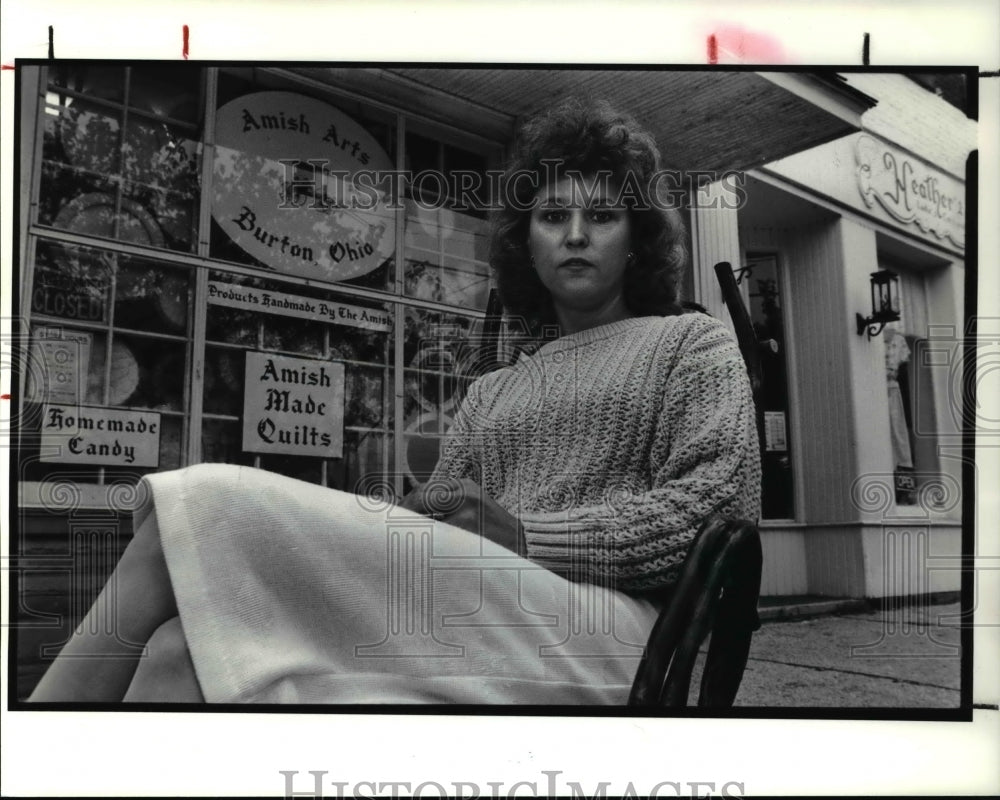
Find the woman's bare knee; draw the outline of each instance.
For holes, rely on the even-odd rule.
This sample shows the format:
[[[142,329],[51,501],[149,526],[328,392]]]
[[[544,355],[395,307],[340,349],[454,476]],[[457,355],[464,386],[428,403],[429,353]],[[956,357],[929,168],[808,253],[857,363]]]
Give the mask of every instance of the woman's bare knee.
[[[124,698],[125,702],[203,702],[204,698],[198,682],[184,632],[178,617],[174,617],[158,627],[150,637],[145,654],[140,661],[134,677]]]

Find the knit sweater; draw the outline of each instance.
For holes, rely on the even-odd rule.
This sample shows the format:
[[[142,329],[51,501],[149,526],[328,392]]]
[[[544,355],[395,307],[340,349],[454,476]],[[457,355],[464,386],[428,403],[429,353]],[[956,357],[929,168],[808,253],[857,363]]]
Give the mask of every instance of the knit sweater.
[[[556,572],[630,592],[657,589],[673,583],[700,522],[712,512],[756,520],[759,514],[760,464],[754,409],[745,367],[731,334],[719,321],[700,313],[676,316],[633,318],[572,334],[546,344],[513,365],[488,374],[472,384],[445,441],[434,477],[471,478],[523,525],[529,559]]]

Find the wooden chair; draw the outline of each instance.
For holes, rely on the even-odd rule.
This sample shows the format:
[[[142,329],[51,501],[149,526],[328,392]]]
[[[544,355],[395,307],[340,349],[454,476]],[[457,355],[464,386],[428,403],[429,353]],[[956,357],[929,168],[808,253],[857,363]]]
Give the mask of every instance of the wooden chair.
[[[682,566],[680,576],[652,630],[633,682],[628,705],[638,707],[687,707],[691,679],[701,645],[711,635],[699,693],[698,707],[725,708],[733,706],[745,669],[753,632],[761,626],[757,610],[761,582],[762,554],[759,534],[754,522],[716,516],[703,521]],[[763,432],[759,398],[761,373],[757,339],[729,263],[722,262],[714,266],[723,296],[733,321],[738,344],[747,367],[755,403],[758,432]],[[498,343],[502,309],[495,290],[490,293],[483,342]],[[500,364],[496,345],[488,346],[477,359],[481,368]]]
[[[760,627],[757,605],[759,598],[762,564],[760,537],[754,522],[713,516],[702,524],[687,556],[673,594],[654,625],[632,686],[628,705],[642,707],[687,707],[692,674],[700,647],[710,633],[711,637],[700,688],[698,707],[727,708],[733,705],[744,673],[753,632]],[[729,262],[719,262],[714,267],[749,376],[755,407],[759,439],[762,443],[763,417],[760,408],[761,371],[757,338]]]
[[[634,680],[628,704],[641,707],[687,707],[691,679],[699,649],[710,633],[711,639],[702,677],[698,707],[725,708],[733,705],[747,661],[752,634],[760,625],[757,609],[762,559],[759,535],[754,524],[744,520],[714,517],[703,523],[688,553],[672,595],[654,625]]]

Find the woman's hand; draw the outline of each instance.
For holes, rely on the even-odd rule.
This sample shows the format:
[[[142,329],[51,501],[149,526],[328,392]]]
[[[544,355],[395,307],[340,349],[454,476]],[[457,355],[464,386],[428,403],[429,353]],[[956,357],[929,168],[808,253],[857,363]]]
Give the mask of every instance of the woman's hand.
[[[523,530],[518,520],[501,506],[476,483],[468,479],[442,479],[417,487],[399,502],[400,506],[408,510],[443,521],[482,536],[522,556],[526,551]]]

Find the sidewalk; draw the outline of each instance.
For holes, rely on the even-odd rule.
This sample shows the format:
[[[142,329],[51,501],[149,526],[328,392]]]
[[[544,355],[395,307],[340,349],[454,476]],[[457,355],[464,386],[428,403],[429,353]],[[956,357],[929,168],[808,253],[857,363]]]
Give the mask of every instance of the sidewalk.
[[[763,626],[754,637],[746,670],[736,702],[736,706],[956,708],[960,700],[959,602],[941,605],[926,605],[871,612],[856,603],[840,613],[804,619],[786,616],[795,613],[795,608],[762,609]],[[694,676],[693,693],[700,677]]]

